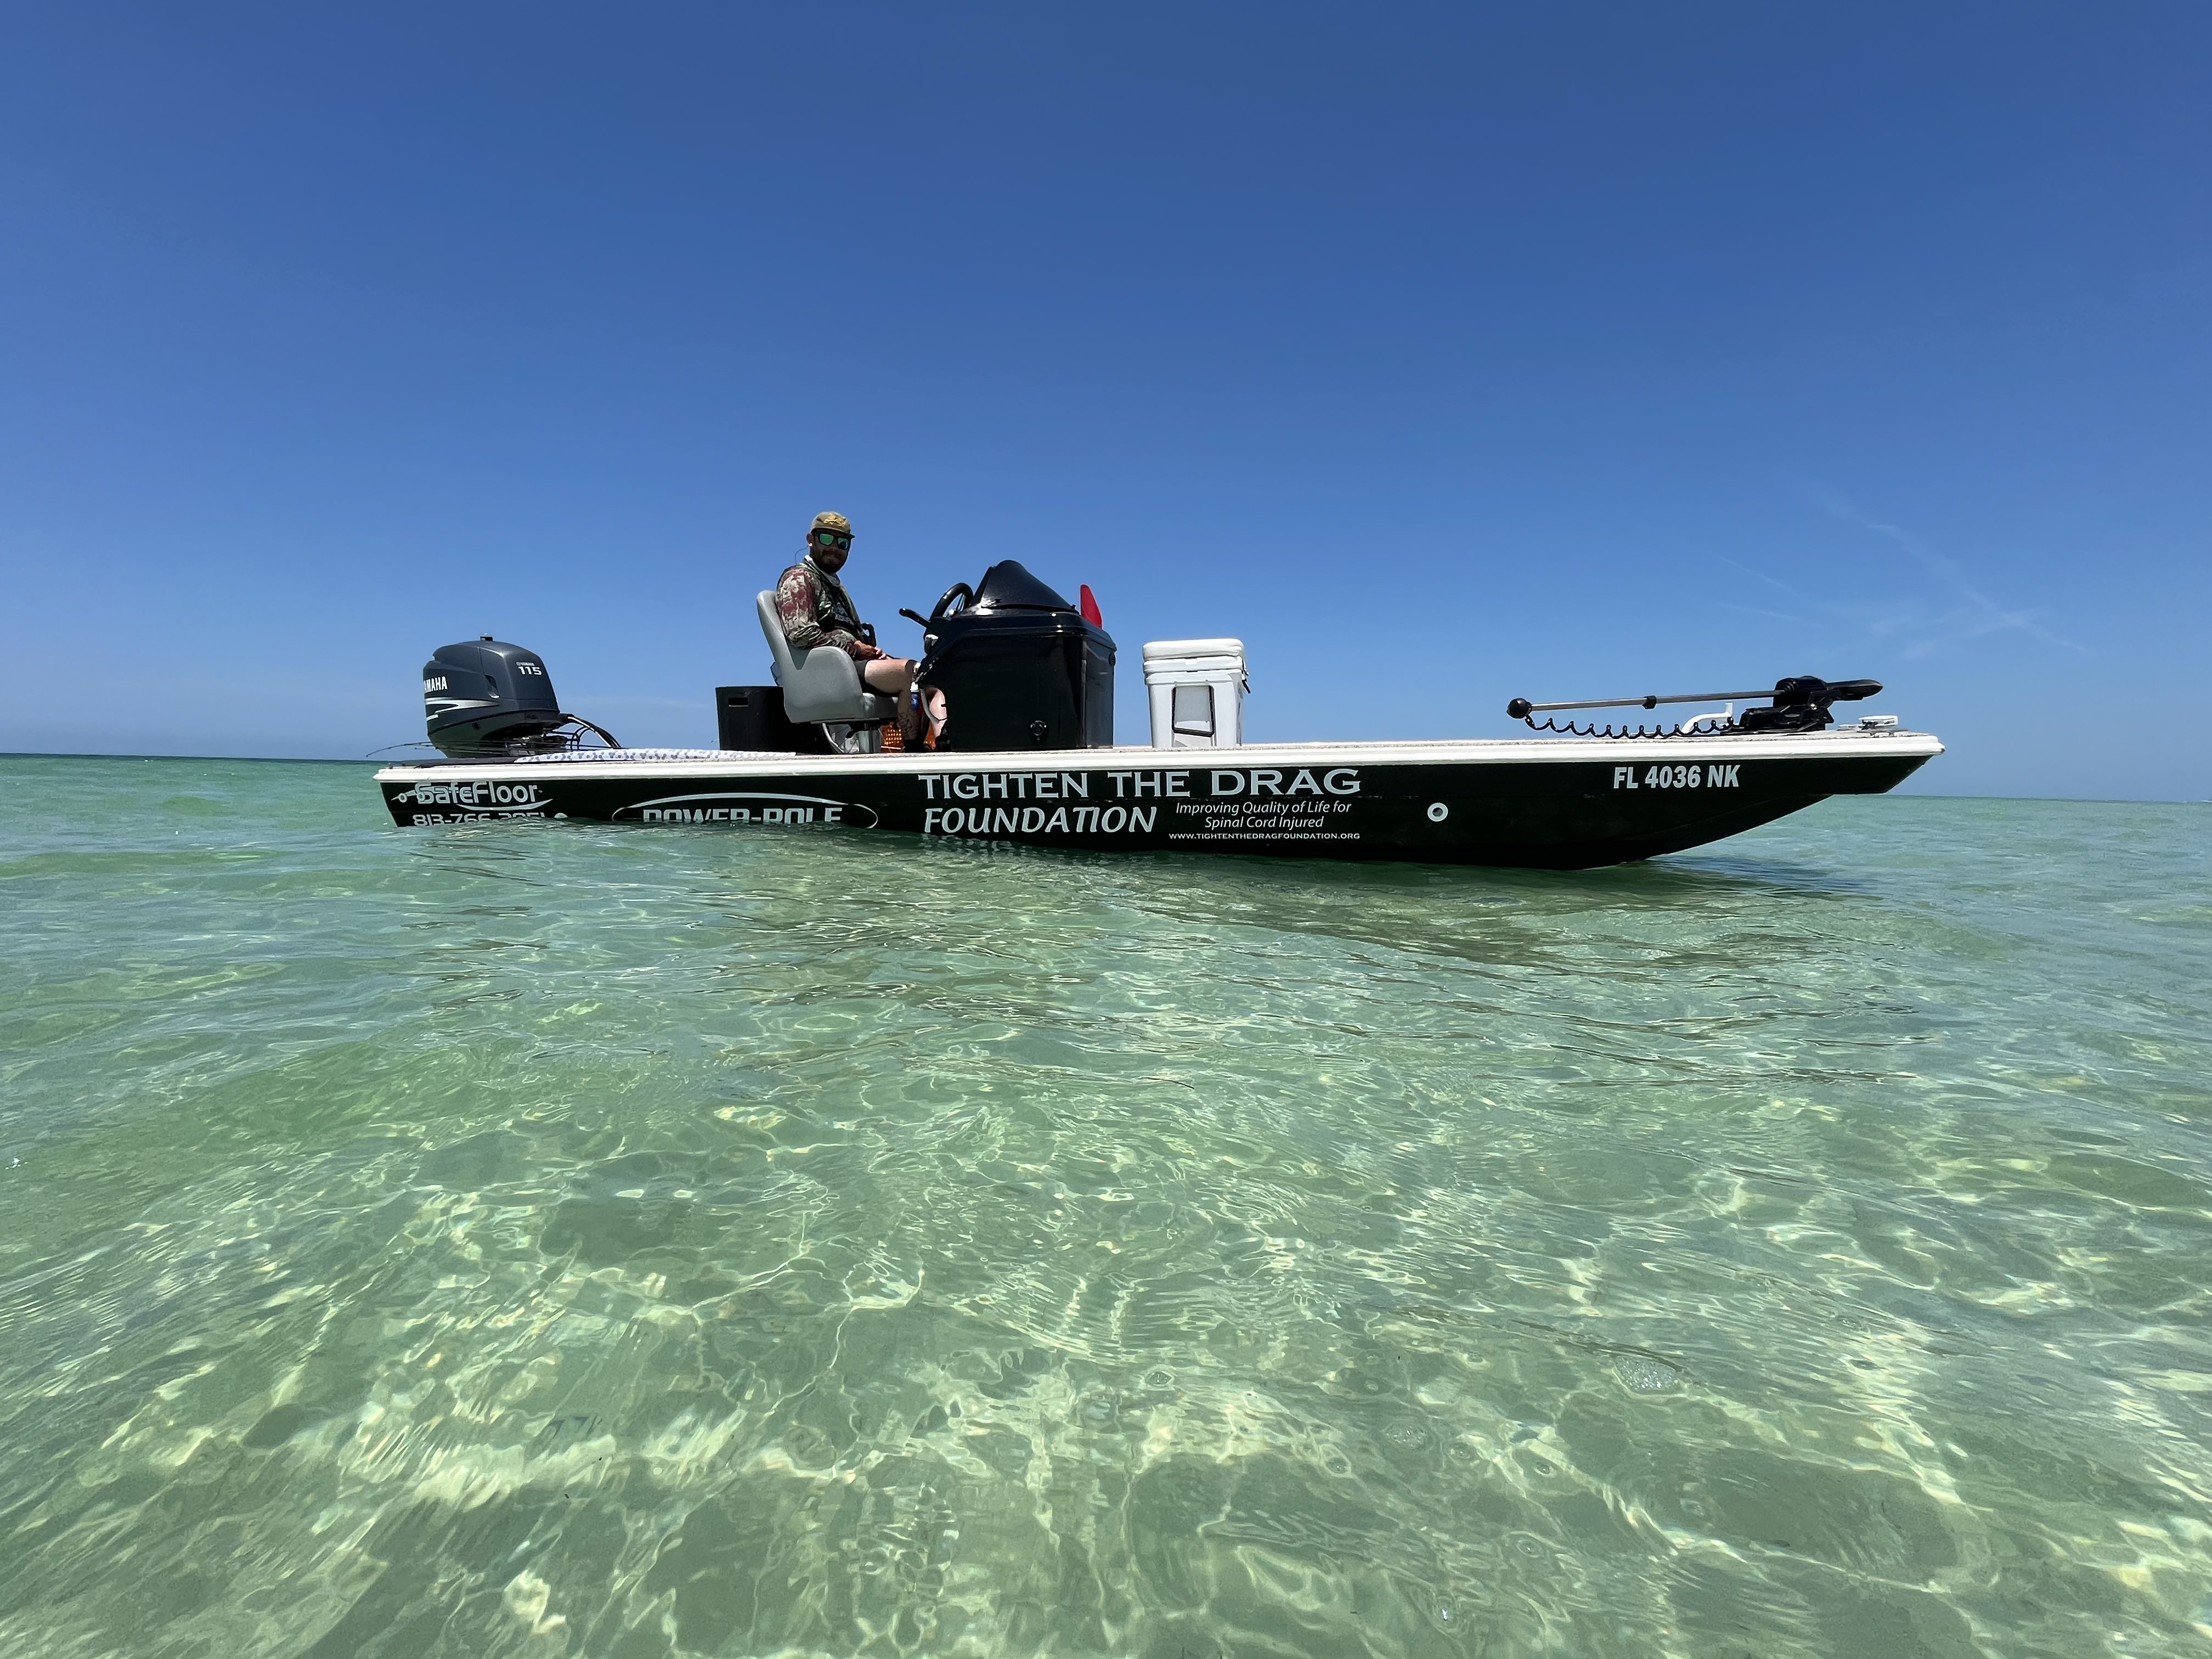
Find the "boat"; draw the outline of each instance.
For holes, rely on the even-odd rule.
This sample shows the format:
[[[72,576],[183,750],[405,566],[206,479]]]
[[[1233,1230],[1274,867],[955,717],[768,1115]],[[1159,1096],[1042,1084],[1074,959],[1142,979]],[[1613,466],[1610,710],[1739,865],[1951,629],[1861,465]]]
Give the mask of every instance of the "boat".
[[[1088,593],[1073,607],[1013,562],[1002,562],[974,590],[959,584],[927,619],[921,682],[945,690],[950,712],[936,748],[885,749],[883,734],[898,718],[890,699],[865,690],[843,651],[789,652],[765,593],[757,603],[775,664],[774,686],[718,688],[721,749],[623,749],[602,729],[560,710],[542,659],[492,637],[441,649],[425,667],[426,716],[439,757],[387,765],[374,775],[393,821],[405,826],[547,819],[769,832],[878,832],[1103,852],[1208,853],[1576,869],[1637,860],[1709,844],[1839,795],[1885,793],[1943,750],[1939,740],[1881,714],[1838,724],[1832,706],[1879,693],[1878,683],[1790,677],[1764,690],[1507,705],[1537,733],[1516,738],[1249,744],[1242,740],[1243,647],[1234,640],[1156,641],[1145,647],[1152,743],[1117,746],[1111,738],[1113,647]],[[1561,712],[1711,701],[1729,705],[1668,726],[1600,726],[1552,719]],[[1735,700],[1771,699],[1737,712]]]

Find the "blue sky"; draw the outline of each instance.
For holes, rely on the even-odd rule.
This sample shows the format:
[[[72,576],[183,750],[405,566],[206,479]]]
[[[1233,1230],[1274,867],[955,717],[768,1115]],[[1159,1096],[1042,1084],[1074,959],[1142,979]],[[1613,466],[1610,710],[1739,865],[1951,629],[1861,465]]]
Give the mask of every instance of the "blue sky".
[[[856,522],[853,588],[896,649],[914,634],[894,613],[1012,556],[1065,590],[1089,580],[1123,650],[1121,731],[1141,741],[1141,641],[1231,632],[1250,646],[1255,738],[1509,735],[1505,700],[1706,689],[1803,672],[1887,680],[1880,705],[1953,744],[1918,786],[1941,793],[2212,796],[2206,678],[2212,459],[2212,11],[2198,4],[849,7],[274,5],[13,8],[0,88],[0,749],[343,756],[421,736],[416,670],[436,644],[490,631],[543,652],[565,702],[636,742],[711,742],[710,687],[766,678],[750,605],[824,506]]]

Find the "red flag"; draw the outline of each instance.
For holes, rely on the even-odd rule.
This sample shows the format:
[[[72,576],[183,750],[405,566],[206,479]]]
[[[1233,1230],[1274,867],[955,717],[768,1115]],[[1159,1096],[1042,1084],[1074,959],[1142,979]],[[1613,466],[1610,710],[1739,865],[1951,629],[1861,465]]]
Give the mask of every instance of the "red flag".
[[[1079,586],[1079,610],[1085,619],[1093,626],[1103,627],[1103,616],[1096,599],[1089,585],[1085,583]]]

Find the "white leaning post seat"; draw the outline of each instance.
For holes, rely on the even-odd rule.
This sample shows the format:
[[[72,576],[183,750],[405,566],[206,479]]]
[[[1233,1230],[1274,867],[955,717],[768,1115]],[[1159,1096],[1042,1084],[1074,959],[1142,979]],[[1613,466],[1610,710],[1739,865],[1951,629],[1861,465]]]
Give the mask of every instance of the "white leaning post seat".
[[[895,717],[894,699],[866,690],[856,663],[844,650],[834,647],[814,647],[795,654],[785,636],[771,590],[757,594],[757,611],[772,656],[774,678],[783,693],[786,716],[793,722],[832,725],[878,724]]]
[[[1150,704],[1152,747],[1162,749],[1234,747],[1242,743],[1242,702],[1249,685],[1243,642],[1233,637],[1147,642],[1143,648],[1144,669]]]

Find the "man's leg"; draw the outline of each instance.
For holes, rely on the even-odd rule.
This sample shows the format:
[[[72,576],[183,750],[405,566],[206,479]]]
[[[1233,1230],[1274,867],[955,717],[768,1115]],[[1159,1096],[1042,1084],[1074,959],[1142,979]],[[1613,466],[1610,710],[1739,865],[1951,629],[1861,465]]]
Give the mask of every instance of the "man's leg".
[[[912,660],[889,657],[872,659],[860,665],[863,681],[868,689],[888,696],[911,689],[916,665]]]
[[[911,707],[910,694],[917,665],[913,660],[886,657],[861,664],[863,681],[869,689],[895,697],[902,739],[908,747],[920,747],[923,721]],[[927,722],[933,736],[941,729],[944,720],[943,694],[933,689],[927,695]]]

